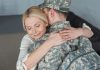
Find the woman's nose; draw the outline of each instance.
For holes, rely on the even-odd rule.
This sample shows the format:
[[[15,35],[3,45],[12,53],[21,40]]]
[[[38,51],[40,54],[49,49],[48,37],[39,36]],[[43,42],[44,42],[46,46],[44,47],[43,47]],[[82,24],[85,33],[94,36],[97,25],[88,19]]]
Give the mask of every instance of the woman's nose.
[[[33,30],[33,34],[36,34],[36,30]]]
[[[29,31],[28,30],[29,34],[31,34],[31,35],[36,33],[36,30],[33,28],[32,27]]]
[[[32,29],[31,33],[32,31],[32,34],[36,35],[37,34],[37,30],[36,29]]]

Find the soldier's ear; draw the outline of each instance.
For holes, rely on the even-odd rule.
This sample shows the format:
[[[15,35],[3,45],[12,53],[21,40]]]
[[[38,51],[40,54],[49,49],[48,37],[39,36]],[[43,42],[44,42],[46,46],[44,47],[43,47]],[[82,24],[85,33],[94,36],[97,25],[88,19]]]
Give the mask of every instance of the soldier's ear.
[[[51,17],[53,17],[55,16],[55,12],[54,9],[50,9],[50,12],[49,10]]]
[[[50,24],[46,23],[46,27]]]

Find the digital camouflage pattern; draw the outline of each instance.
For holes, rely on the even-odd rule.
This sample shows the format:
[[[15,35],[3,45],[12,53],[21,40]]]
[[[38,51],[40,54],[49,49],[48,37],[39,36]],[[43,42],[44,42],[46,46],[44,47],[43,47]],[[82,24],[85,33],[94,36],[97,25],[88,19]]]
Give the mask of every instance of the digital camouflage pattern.
[[[69,52],[69,53],[63,61],[62,65],[59,67],[59,70],[100,70],[100,57],[95,51],[92,47],[92,45],[90,41],[88,41],[90,40],[84,37],[80,37],[80,45],[79,45],[77,50]]]
[[[44,0],[44,3],[39,6],[43,8],[44,7],[52,8],[56,10],[58,10],[62,12],[68,12],[69,11],[69,7],[71,2],[71,0]]]
[[[88,70],[92,70],[97,69],[99,68],[100,58],[100,57],[92,48],[91,42],[86,38],[84,37],[79,37],[79,38],[69,41],[66,42],[60,45],[53,47],[41,60],[37,65],[36,69],[34,70],[74,70],[72,69],[77,70],[83,70],[81,69]],[[58,22],[52,25],[50,29],[50,32],[57,32],[65,28],[70,26],[70,23],[67,21],[60,21],[62,22]],[[36,49],[48,38],[49,34],[47,34],[45,35],[39,39],[35,41],[33,45],[35,46],[33,47],[32,45],[31,49],[35,49],[34,50],[30,50],[30,52],[33,51]]]

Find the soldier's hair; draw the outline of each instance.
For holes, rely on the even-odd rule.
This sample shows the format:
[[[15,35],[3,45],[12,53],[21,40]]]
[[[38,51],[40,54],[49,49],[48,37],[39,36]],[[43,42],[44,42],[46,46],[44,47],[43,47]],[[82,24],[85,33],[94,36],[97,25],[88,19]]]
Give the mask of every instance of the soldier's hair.
[[[63,12],[59,10],[54,9],[56,12],[57,13],[60,15],[61,14],[63,14],[65,18],[67,17],[68,13],[69,12]],[[50,8],[46,7],[48,11],[52,8]]]
[[[54,10],[59,14],[63,14],[65,18],[66,16],[67,18],[68,12],[63,12],[58,10]]]

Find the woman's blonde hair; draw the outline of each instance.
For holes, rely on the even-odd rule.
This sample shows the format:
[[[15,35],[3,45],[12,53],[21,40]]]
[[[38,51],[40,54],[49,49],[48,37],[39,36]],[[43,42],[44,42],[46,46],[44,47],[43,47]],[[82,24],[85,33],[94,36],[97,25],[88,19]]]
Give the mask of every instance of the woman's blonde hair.
[[[22,21],[24,30],[26,30],[25,25],[25,19],[29,17],[37,17],[44,21],[47,25],[48,23],[47,16],[46,15],[43,11],[42,9],[41,9],[37,6],[33,6],[29,8],[28,8],[25,12],[22,17]]]

